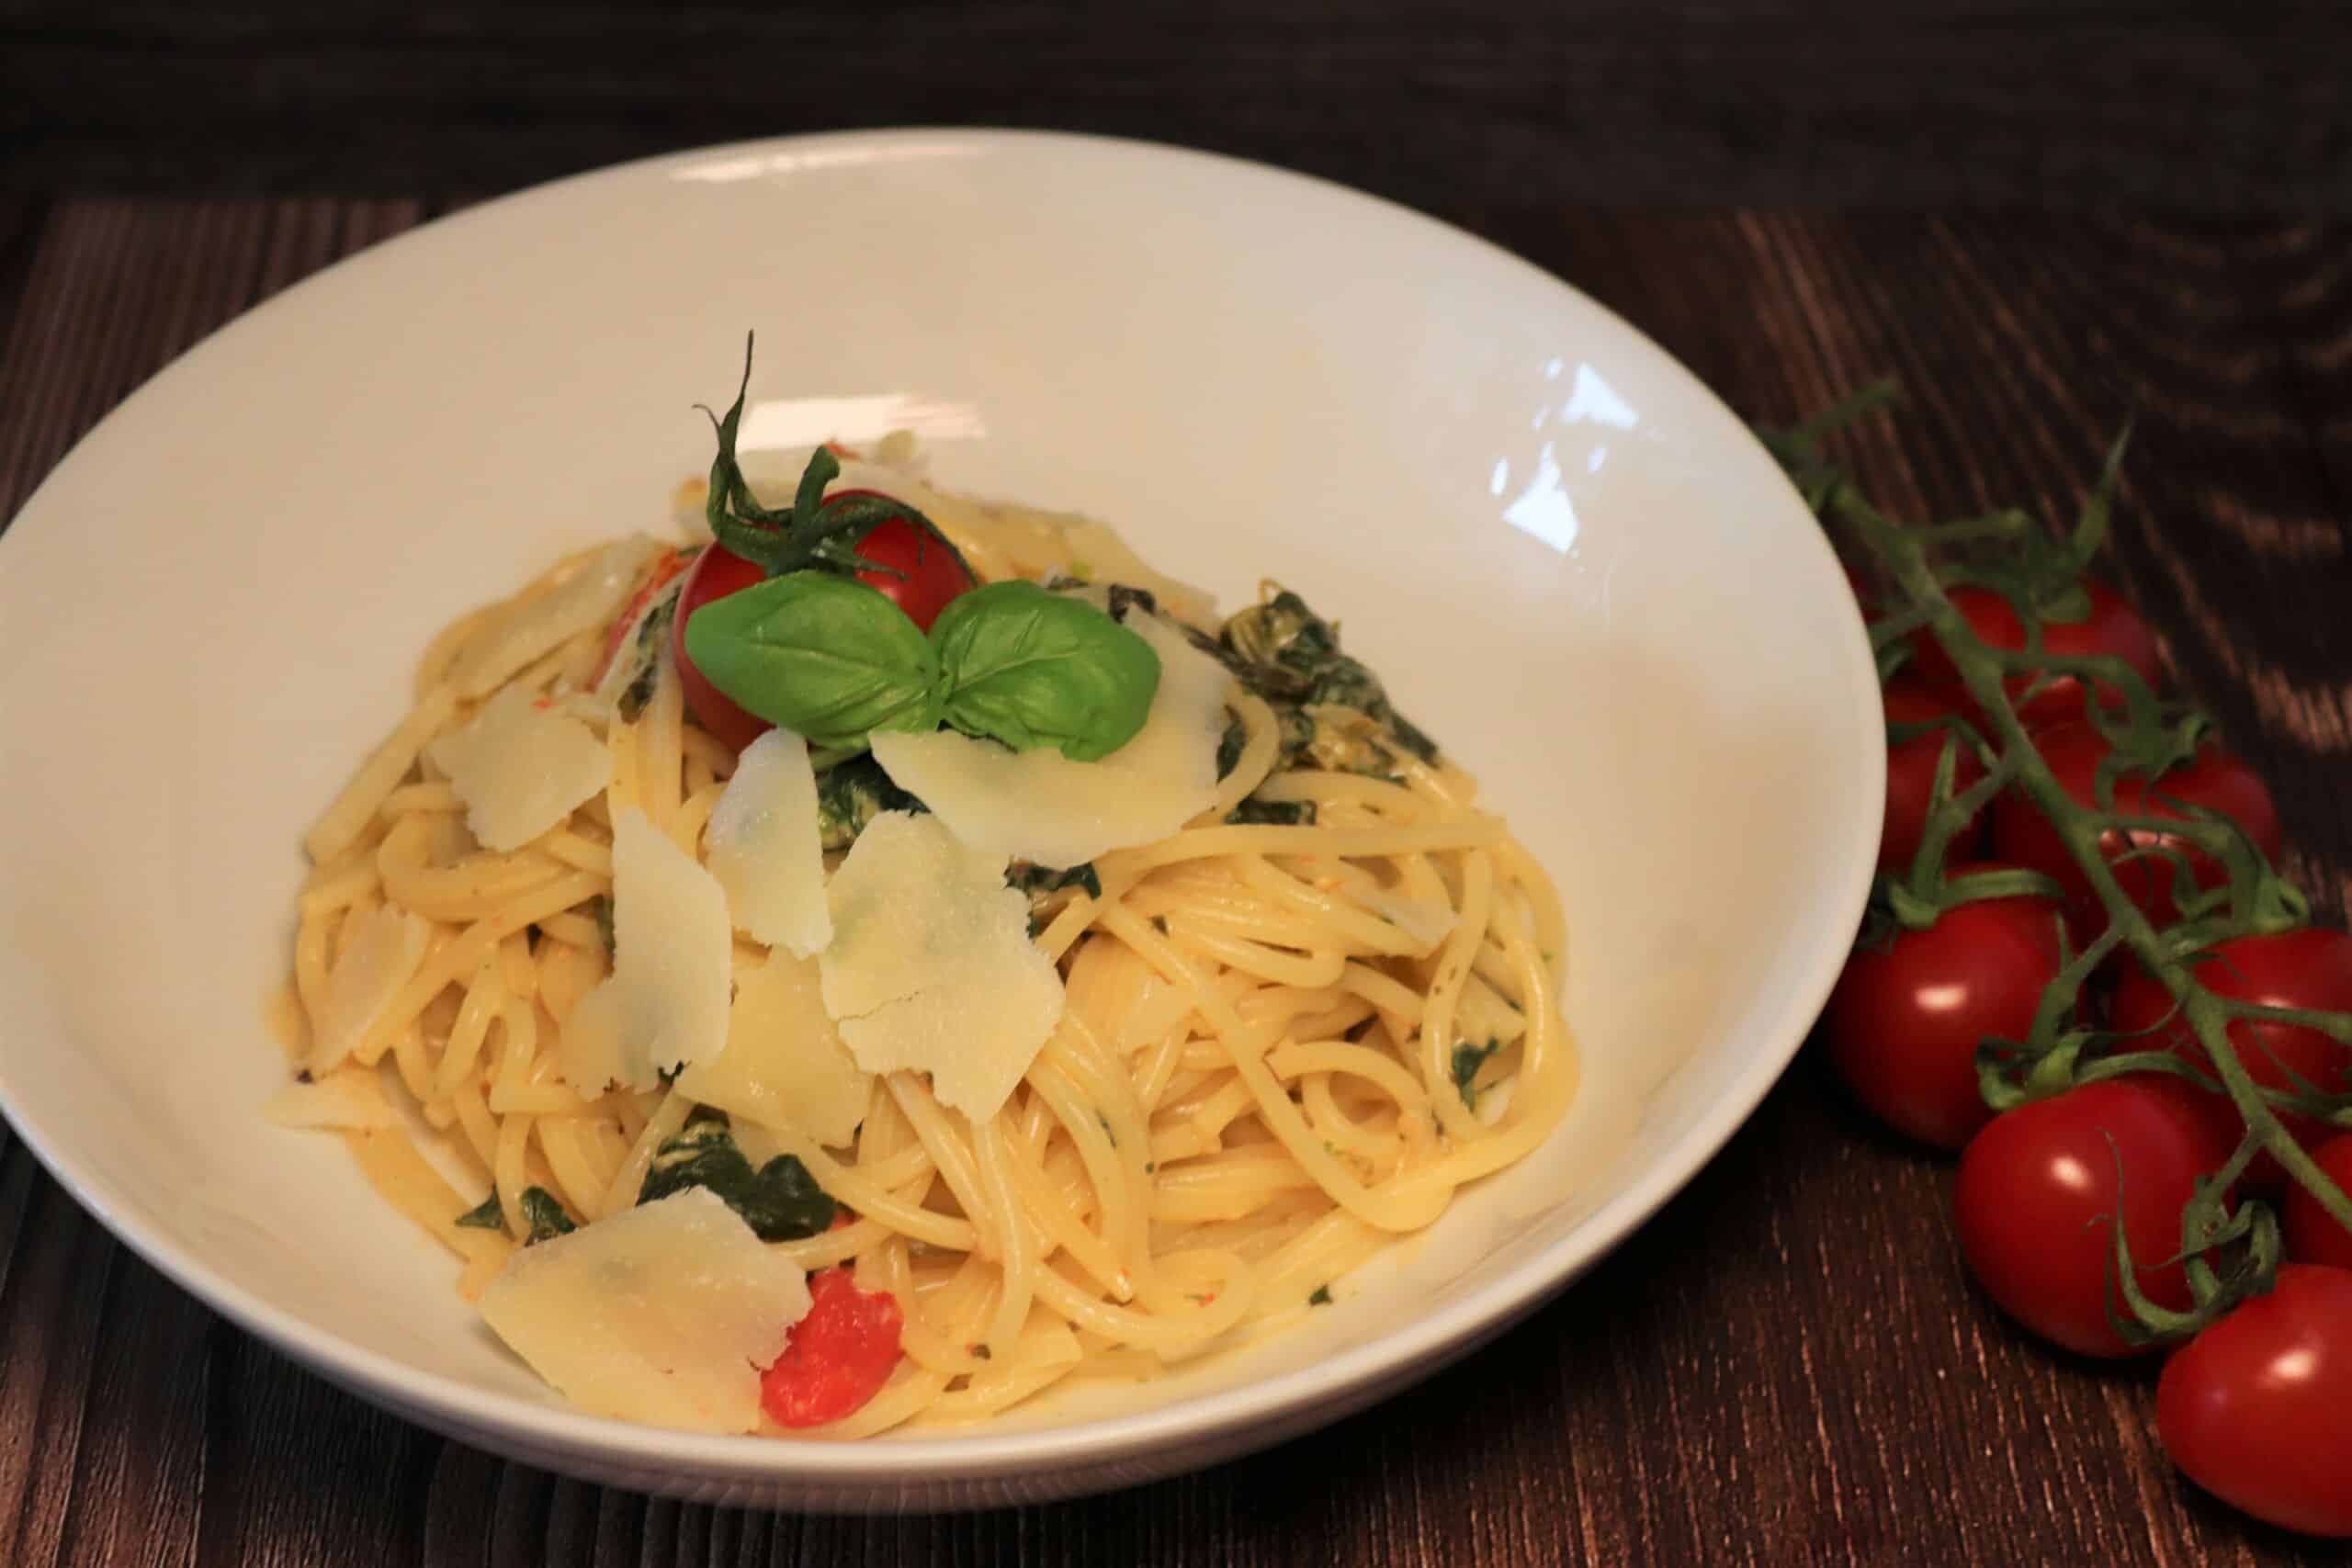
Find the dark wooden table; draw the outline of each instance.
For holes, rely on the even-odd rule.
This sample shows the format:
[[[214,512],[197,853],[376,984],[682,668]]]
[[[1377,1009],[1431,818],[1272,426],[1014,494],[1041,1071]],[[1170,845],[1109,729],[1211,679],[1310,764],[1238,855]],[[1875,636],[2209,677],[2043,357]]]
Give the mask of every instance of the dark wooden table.
[[[1135,1492],[1012,1513],[879,1520],[741,1514],[594,1489],[448,1444],[337,1393],[220,1321],[119,1247],[0,1132],[0,1563],[2276,1563],[2342,1560],[2338,1552],[2254,1526],[2177,1480],[2154,1441],[2150,1367],[2107,1368],[2049,1356],[2002,1322],[1968,1284],[1946,1222],[1950,1168],[1874,1136],[1806,1056],[1685,1194],[1567,1295],[1427,1386],[1274,1453]],[[2340,919],[2352,847],[2352,224],[1597,209],[1464,200],[1447,214],[1538,261],[1629,316],[1750,416],[1784,420],[1886,372],[1911,388],[1912,410],[1855,447],[1866,480],[1899,513],[1950,515],[2009,502],[2069,511],[2122,417],[2140,416],[2110,569],[2164,633],[2177,678],[2209,702],[2274,786],[2315,901]],[[13,512],[78,436],[142,379],[207,332],[315,267],[427,220],[447,203],[423,199],[81,197],[0,197],[0,516]]]

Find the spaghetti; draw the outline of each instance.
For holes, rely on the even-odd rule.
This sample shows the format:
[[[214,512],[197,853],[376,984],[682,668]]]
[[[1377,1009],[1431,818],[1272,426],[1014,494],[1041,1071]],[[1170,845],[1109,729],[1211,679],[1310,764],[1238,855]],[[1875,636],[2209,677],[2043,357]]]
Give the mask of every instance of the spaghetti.
[[[808,1271],[848,1263],[860,1289],[894,1295],[903,1314],[902,1360],[863,1408],[803,1435],[842,1438],[983,1418],[1070,1379],[1147,1379],[1261,1321],[1299,1316],[1391,1239],[1430,1224],[1464,1186],[1526,1156],[1560,1122],[1577,1078],[1556,1000],[1566,932],[1553,885],[1452,762],[1396,744],[1361,711],[1277,705],[1240,682],[1229,692],[1228,763],[1211,807],[1162,840],[1102,853],[1091,879],[1035,893],[1034,940],[1062,976],[1064,1012],[1003,1110],[978,1122],[940,1103],[922,1073],[877,1076],[854,1136],[831,1146],[790,1124],[734,1118],[731,1132],[753,1164],[791,1155],[846,1220],[775,1248]],[[481,848],[429,747],[481,705],[459,675],[492,666],[483,640],[591,567],[592,551],[560,563],[509,601],[458,618],[423,653],[411,710],[312,828],[293,947],[290,1055],[322,1070],[280,1119],[339,1127],[375,1188],[459,1258],[459,1292],[473,1300],[531,1237],[628,1211],[698,1108],[673,1086],[583,1095],[565,1080],[557,1049],[575,1009],[609,971],[616,818],[633,807],[692,855],[738,759],[689,716],[674,665],[656,658],[632,716],[590,695],[616,630],[606,622],[574,631],[499,684],[586,723],[610,757],[610,783],[552,829],[503,853]],[[933,496],[941,522],[984,579],[1072,571],[1077,547],[1069,521],[954,505]],[[334,1019],[330,976],[389,909],[422,920],[422,955],[328,1066],[316,1049]],[[738,980],[770,957],[739,936]]]

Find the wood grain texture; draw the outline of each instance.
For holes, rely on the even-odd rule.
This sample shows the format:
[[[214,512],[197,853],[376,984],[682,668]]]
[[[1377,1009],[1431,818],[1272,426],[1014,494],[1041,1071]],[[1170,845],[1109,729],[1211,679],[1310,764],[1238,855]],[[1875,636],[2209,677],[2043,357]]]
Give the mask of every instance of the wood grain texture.
[[[1219,1470],[1103,1498],[972,1517],[841,1519],[720,1511],[590,1488],[457,1447],[359,1404],[224,1325],[120,1248],[0,1133],[0,1562],[187,1564],[990,1564],[1943,1563],[2278,1564],[2339,1561],[2341,1553],[2254,1526],[2178,1482],[2154,1442],[2149,1368],[2109,1368],[2044,1355],[1973,1294],[1945,1223],[1950,1168],[1883,1141],[1845,1107],[1808,1056],[1686,1191],[1569,1293],[1437,1380],[1321,1434]],[[1464,200],[1448,214],[1569,277],[1648,330],[1745,412],[1785,419],[1887,371],[1910,387],[1912,412],[1859,435],[1852,454],[1871,487],[1898,513],[1945,515],[2011,501],[2067,512],[2127,412],[2139,421],[2111,570],[2162,629],[2179,679],[2212,705],[2277,789],[2305,878],[2340,915],[2352,872],[2352,226],[1589,209]],[[431,200],[66,198],[0,206],[0,514],[11,514],[82,430],[201,333],[312,268],[430,216]]]
[[[2215,6],[2176,0],[1728,0],[1689,6],[1642,0],[1136,0],[1118,6],[1069,7],[1029,0],[888,0],[856,9],[735,0],[359,0],[330,6],[301,0],[0,0],[0,144],[17,150],[0,182],[58,182],[60,188],[312,190],[500,189],[630,156],[777,131],[903,123],[1033,126],[1158,137],[1284,163],[1421,204],[1509,199],[1533,190],[1563,201],[2124,204],[2222,211],[2352,209],[2352,101],[2339,89],[2352,16],[2332,0]]]

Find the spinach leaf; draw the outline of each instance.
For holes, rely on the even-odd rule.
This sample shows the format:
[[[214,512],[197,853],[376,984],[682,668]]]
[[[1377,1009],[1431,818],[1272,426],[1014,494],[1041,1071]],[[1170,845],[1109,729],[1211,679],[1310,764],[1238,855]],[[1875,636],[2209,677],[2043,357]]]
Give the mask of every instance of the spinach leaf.
[[[824,746],[853,744],[876,730],[924,731],[935,727],[941,716],[941,671],[938,657],[910,619],[880,592],[855,580],[808,570],[769,579],[700,607],[686,622],[687,656],[711,682],[747,711]]]
[[[832,1224],[836,1208],[795,1155],[779,1155],[755,1171],[736,1145],[723,1114],[695,1120],[659,1147],[639,1192],[639,1203],[651,1202],[694,1187],[707,1187],[738,1213],[762,1240],[774,1242],[803,1238],[821,1233]]]
[[[481,1204],[456,1218],[455,1224],[461,1228],[503,1229],[504,1224],[503,1210],[498,1194],[494,1189]]]
[[[1099,899],[1102,896],[1102,886],[1091,862],[1061,870],[1022,862],[1007,871],[1008,885],[1031,896],[1034,901],[1040,896],[1075,886]]]
[[[1228,824],[1289,826],[1312,825],[1316,819],[1316,807],[1314,801],[1269,801],[1251,796],[1241,800],[1225,819]]]
[[[840,762],[819,776],[819,819],[822,847],[831,852],[848,848],[876,815],[888,810],[924,811],[926,807],[917,797],[898,786],[869,753]]]
[[[1229,617],[1217,641],[1217,653],[1240,683],[1271,704],[1283,724],[1279,767],[1293,767],[1308,759],[1319,768],[1388,775],[1394,773],[1390,746],[1430,763],[1438,759],[1437,742],[1395,710],[1375,673],[1341,649],[1338,626],[1317,615],[1295,592],[1277,588],[1261,602]]]
[[[521,1196],[520,1203],[527,1228],[524,1245],[527,1247],[571,1232],[577,1228],[560,1201],[544,1188],[535,1185],[526,1189]]]
[[[1247,746],[1247,729],[1239,716],[1228,713],[1228,719],[1221,737],[1216,758],[1216,777],[1220,783],[1231,774]]]
[[[936,618],[930,634],[945,682],[944,718],[958,730],[995,739],[1023,751],[1050,746],[1075,761],[1096,761],[1128,742],[1144,725],[1159,682],[1159,658],[1142,637],[1087,603],[1049,592],[1033,582],[1012,579],[977,589],[952,600]]]
[[[1484,1046],[1477,1046],[1465,1042],[1455,1046],[1452,1054],[1451,1076],[1465,1107],[1475,1112],[1478,1091],[1476,1082],[1476,1076],[1488,1059],[1500,1050],[1500,1042],[1491,1038]]]
[[[616,954],[614,901],[609,895],[596,895],[589,900],[591,916],[595,925],[605,953],[609,959]]]

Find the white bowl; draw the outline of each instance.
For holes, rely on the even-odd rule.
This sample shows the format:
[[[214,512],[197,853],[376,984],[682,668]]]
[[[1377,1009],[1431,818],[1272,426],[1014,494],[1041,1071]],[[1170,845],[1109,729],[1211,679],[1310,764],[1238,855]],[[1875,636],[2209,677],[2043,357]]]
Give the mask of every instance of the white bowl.
[[[1429,1373],[1564,1285],[1660,1205],[1732,1133],[1792,1057],[1837,973],[1865,898],[1880,815],[1883,736],[1860,621],[1813,519],[1736,418],[1651,342],[1564,284],[1456,231],[1354,193],[1261,167],[1141,145],[1062,137],[930,130],[816,137],[697,152],[582,176],[469,210],[330,268],[200,344],[123,404],[60,466],[0,542],[0,710],[9,716],[0,794],[0,1095],[21,1134],[77,1198],[142,1256],[232,1319],[357,1393],[461,1439],[581,1477],[730,1502],[872,1509],[992,1504],[1133,1483],[1295,1436]],[[617,1424],[564,1408],[477,1325],[439,1249],[374,1197],[334,1140],[266,1128],[255,1110],[284,1072],[258,1013],[287,961],[300,830],[403,707],[406,674],[430,630],[573,545],[659,519],[676,480],[707,464],[710,431],[693,403],[728,400],[747,326],[760,331],[753,444],[926,429],[943,483],[1106,515],[1162,568],[1238,600],[1273,575],[1335,615],[1409,713],[1475,770],[1561,884],[1572,921],[1567,1011],[1589,1076],[1570,1125],[1295,1331],[1140,1388],[1094,1392],[965,1433],[831,1445],[693,1436]]]

